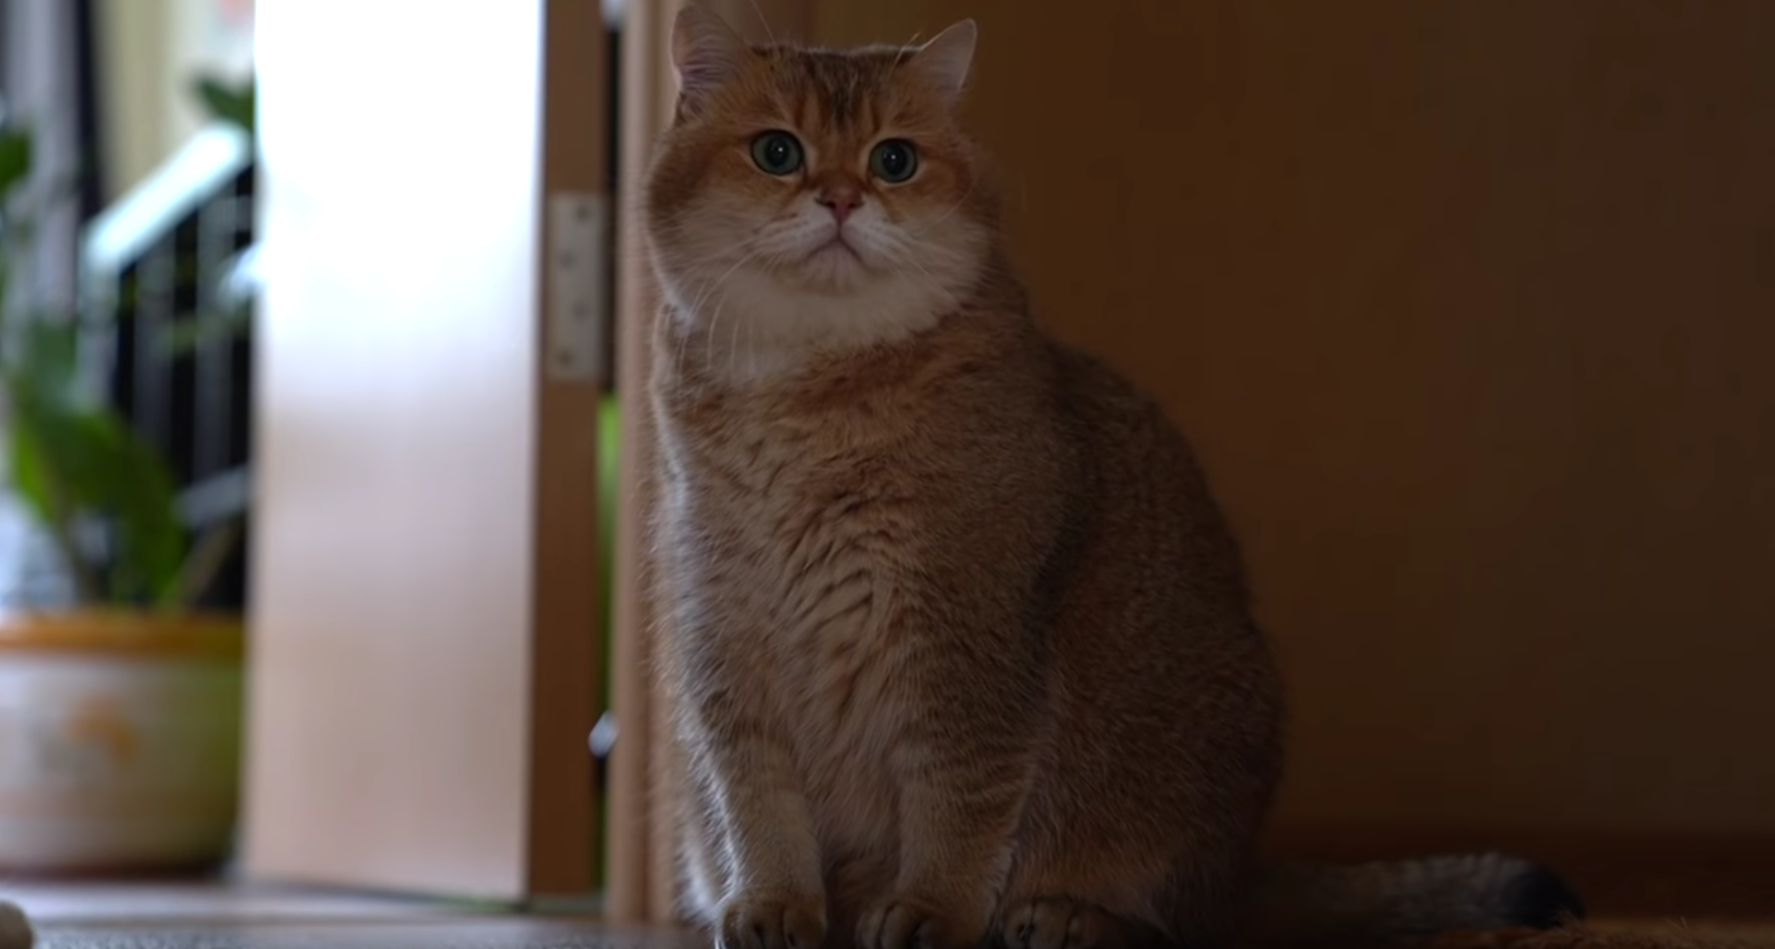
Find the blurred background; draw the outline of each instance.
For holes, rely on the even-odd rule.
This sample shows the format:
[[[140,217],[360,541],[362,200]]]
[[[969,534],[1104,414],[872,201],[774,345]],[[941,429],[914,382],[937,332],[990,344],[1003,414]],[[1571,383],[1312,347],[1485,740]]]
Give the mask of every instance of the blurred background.
[[[256,238],[252,3],[7,0],[0,9],[0,522],[0,865],[21,874],[192,869],[216,864],[230,847],[238,800],[252,434],[252,285]]]
[[[627,920],[661,918],[669,905],[665,706],[645,675],[652,627],[643,562],[651,439],[642,391],[653,292],[624,210],[672,99],[665,41],[675,1],[0,0],[0,182],[6,186],[0,585],[0,861],[10,875],[293,882],[509,904],[555,899]],[[1046,327],[1127,371],[1190,433],[1241,538],[1293,698],[1290,770],[1269,850],[1351,858],[1456,848],[1509,848],[1555,862],[1605,914],[1768,913],[1775,886],[1775,434],[1775,6],[1756,0],[1568,0],[1560,3],[1190,0],[1086,6],[1038,0],[721,0],[709,3],[752,38],[905,42],[972,15],[982,34],[967,115],[1002,170],[1012,246]]]
[[[4,122],[28,161],[8,177],[10,287],[14,309],[83,313],[89,326],[86,376],[106,389],[109,400],[163,456],[181,489],[197,489],[216,500],[186,525],[197,530],[245,510],[239,483],[248,456],[250,361],[241,334],[200,347],[194,333],[200,317],[218,317],[235,303],[254,240],[250,112],[251,87],[253,10],[251,2],[9,2],[0,8]],[[5,600],[55,598],[55,571],[33,574],[29,543],[13,521],[0,591]],[[211,596],[237,608],[244,592],[238,559]]]

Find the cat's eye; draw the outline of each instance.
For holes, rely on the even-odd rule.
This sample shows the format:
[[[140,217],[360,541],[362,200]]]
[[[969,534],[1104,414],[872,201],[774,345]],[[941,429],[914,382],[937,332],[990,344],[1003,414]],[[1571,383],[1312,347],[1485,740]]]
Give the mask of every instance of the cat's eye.
[[[752,143],[751,152],[755,164],[764,172],[778,177],[788,175],[800,169],[803,163],[803,149],[797,138],[788,132],[774,130],[765,132],[756,137]]]
[[[871,152],[869,162],[871,172],[878,178],[889,183],[900,183],[908,180],[915,174],[918,164],[917,151],[911,142],[900,139],[888,139],[877,144]]]

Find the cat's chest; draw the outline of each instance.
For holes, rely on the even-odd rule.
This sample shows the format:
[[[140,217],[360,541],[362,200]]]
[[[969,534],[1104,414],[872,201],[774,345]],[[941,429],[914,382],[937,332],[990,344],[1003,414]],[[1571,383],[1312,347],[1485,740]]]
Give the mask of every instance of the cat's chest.
[[[657,393],[670,494],[668,515],[681,527],[697,531],[706,547],[725,551],[744,546],[753,557],[779,560],[798,571],[814,567],[842,549],[844,536],[876,530],[885,503],[901,495],[907,472],[918,463],[914,438],[929,404],[892,380],[883,381],[842,360],[810,375],[757,384],[713,382],[702,376],[667,373]]]
[[[905,502],[905,463],[884,440],[813,424],[790,425],[732,423],[712,432],[691,433],[672,444],[667,516],[676,554],[697,596],[717,600],[727,614],[768,630],[772,646],[799,652],[829,639],[836,649],[850,649],[877,630],[899,575],[907,566],[917,528],[915,510]]]
[[[907,592],[902,581],[911,562],[918,525],[916,509],[904,501],[905,463],[888,445],[853,434],[846,438],[807,428],[729,427],[692,445],[673,443],[667,515],[686,604],[695,604],[685,633],[714,648],[745,653],[739,662],[767,681],[771,714],[794,748],[815,798],[853,801],[847,808],[873,813],[879,808],[862,806],[854,780],[876,773],[899,717],[892,688],[901,658],[891,624]],[[847,838],[861,831],[833,829],[835,835]]]

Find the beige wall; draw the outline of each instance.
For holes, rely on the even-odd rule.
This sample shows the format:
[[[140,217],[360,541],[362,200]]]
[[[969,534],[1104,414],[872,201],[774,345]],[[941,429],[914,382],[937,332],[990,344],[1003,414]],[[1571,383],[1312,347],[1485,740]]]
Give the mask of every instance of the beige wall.
[[[1775,833],[1775,687],[1775,194],[1775,6],[1759,0],[1569,0],[1563,3],[1354,0],[1337,4],[1202,0],[1093,5],[1032,0],[909,0],[891,5],[822,0],[815,35],[826,41],[899,40],[971,13],[983,27],[973,119],[1005,170],[1016,247],[1047,325],[1111,359],[1157,394],[1194,437],[1242,535],[1295,699],[1293,768],[1282,811],[1288,821]]]

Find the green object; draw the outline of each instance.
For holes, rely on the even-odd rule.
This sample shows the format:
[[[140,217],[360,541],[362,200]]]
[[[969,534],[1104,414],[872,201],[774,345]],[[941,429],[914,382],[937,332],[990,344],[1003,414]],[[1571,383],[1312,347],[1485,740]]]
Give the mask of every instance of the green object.
[[[615,394],[607,394],[601,402],[598,423],[599,506],[598,587],[598,603],[602,615],[600,632],[607,651],[613,634],[612,592],[613,588],[613,566],[615,558],[615,533],[620,487],[621,414],[619,401]],[[607,654],[604,669],[610,669]]]
[[[31,140],[27,133],[17,130],[0,130],[0,195],[10,194],[18,184],[22,183],[28,176],[31,168],[32,156]]]
[[[4,402],[4,442],[11,489],[50,538],[73,584],[80,607],[101,605],[182,609],[201,594],[208,570],[188,571],[189,564],[214,558],[188,557],[191,541],[179,520],[173,476],[163,458],[113,409],[81,383],[77,355],[83,326],[76,313],[54,311],[39,305],[15,278],[15,266],[32,258],[33,230],[22,206],[22,193],[32,177],[33,142],[28,128],[0,127],[0,397]],[[95,520],[110,527],[110,551],[98,551],[83,540],[82,526]]]
[[[256,83],[251,79],[232,85],[212,76],[205,75],[195,80],[194,91],[212,117],[233,124],[251,135],[256,132]]]

